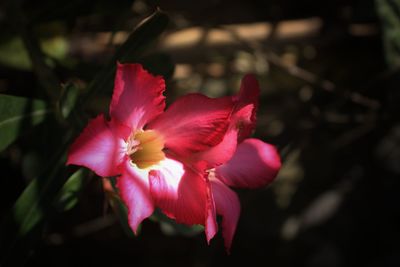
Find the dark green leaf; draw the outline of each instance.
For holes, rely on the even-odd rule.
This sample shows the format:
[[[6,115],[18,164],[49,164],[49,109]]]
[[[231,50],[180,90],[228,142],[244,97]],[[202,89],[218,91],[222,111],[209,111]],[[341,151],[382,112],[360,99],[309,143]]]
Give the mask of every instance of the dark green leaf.
[[[44,211],[39,201],[37,201],[40,197],[39,198],[40,186],[37,180],[33,180],[25,190],[18,200],[14,207],[13,214],[13,218],[19,225],[18,235],[24,235],[32,229],[39,221],[43,217]]]
[[[204,231],[204,227],[201,225],[196,225],[190,226],[176,223],[175,221],[169,218],[160,211],[156,210],[150,218],[152,220],[160,223],[160,228],[161,230],[164,234],[172,236],[177,235],[190,236],[194,236]]]
[[[130,227],[128,223],[128,211],[126,207],[122,201],[117,193],[115,193],[119,190],[116,188],[115,178],[110,178],[111,186],[112,184],[112,189],[113,191],[107,193],[106,195],[110,205],[114,212],[118,218],[122,228],[127,235],[134,238],[134,234]],[[141,228],[140,224],[137,230],[137,233],[139,233]]]
[[[63,141],[60,145],[59,149],[52,160],[49,161],[47,169],[40,175],[36,178],[32,180],[19,197],[15,203],[9,214],[7,214],[2,222],[0,245],[1,250],[4,252],[0,265],[8,263],[23,262],[29,254],[30,249],[36,244],[41,235],[45,221],[49,219],[54,213],[54,209],[52,203],[68,177],[66,176],[65,157],[66,144],[70,142]],[[70,131],[66,135],[66,139],[69,139]]]
[[[66,211],[73,208],[77,203],[79,194],[81,190],[86,182],[86,178],[89,172],[87,169],[81,168],[68,178],[67,182],[64,185],[58,194],[55,201],[54,205],[58,211]]]
[[[32,62],[28,52],[24,44],[22,39],[18,35],[18,37],[9,38],[0,42],[0,64],[17,69],[24,70],[32,70]],[[41,39],[40,42],[40,46],[46,56],[50,56],[51,58],[59,60],[64,60],[68,54],[69,45],[65,37],[57,37]]]
[[[111,63],[115,68],[115,61],[133,60],[138,58],[141,54],[145,48],[151,44],[166,28],[168,24],[169,20],[168,16],[160,10],[158,10],[147,18],[143,20],[131,34],[121,47],[116,52]]]
[[[152,74],[156,75],[160,75],[164,77],[167,80],[172,77],[174,70],[174,65],[170,57],[166,54],[156,53],[158,54],[152,54],[142,58],[137,62],[141,63],[144,67],[145,69],[149,70]]]
[[[387,64],[388,64],[390,68],[398,68],[400,65],[400,0],[376,0],[377,13],[378,13],[382,22],[383,34],[384,47]]]
[[[32,66],[29,56],[22,42],[21,38],[10,38],[4,42],[0,43],[0,64],[22,70],[30,70]]]
[[[36,125],[44,120],[45,117],[49,112],[44,101],[12,96],[0,94],[0,151],[7,147],[11,143],[21,134],[22,134],[32,126]]]
[[[67,118],[70,114],[73,109],[74,109],[77,99],[79,95],[79,89],[73,84],[69,83],[62,87],[63,88],[59,103],[60,112],[63,117],[63,118]]]
[[[35,227],[39,222],[43,220],[45,216],[49,216],[52,209],[53,209],[52,204],[68,177],[65,176],[66,168],[64,164],[65,159],[63,156],[61,161],[55,162],[50,162],[50,169],[44,173],[39,177],[35,178],[25,189],[16,202],[12,210],[13,221],[17,226],[17,236],[21,237],[25,235]]]

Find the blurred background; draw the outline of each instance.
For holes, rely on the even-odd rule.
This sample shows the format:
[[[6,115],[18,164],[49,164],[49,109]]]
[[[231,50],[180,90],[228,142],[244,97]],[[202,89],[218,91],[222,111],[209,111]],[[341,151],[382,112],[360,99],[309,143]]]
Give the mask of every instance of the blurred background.
[[[235,0],[171,1],[132,0],[62,1],[41,0],[21,1],[0,2],[0,94],[21,97],[0,99],[0,140],[2,243],[1,249],[4,266],[24,265],[29,266],[212,266],[245,264],[257,266],[305,266],[316,267],[351,266],[400,266],[400,208],[400,0],[330,0],[322,1],[300,0],[239,1]],[[247,73],[255,73],[261,85],[261,96],[255,137],[278,146],[284,166],[272,186],[256,190],[238,190],[242,206],[242,212],[230,256],[225,253],[221,233],[208,246],[201,228],[179,226],[158,215],[144,222],[139,236],[133,237],[120,218],[113,196],[104,192],[101,179],[86,171],[64,166],[66,148],[90,118],[108,109],[116,60],[123,62],[140,62],[154,73],[163,75],[167,81],[167,98],[169,102],[188,92],[200,92],[212,97],[237,93],[241,78]],[[19,123],[9,128],[10,121]],[[21,120],[28,113],[30,118]]]

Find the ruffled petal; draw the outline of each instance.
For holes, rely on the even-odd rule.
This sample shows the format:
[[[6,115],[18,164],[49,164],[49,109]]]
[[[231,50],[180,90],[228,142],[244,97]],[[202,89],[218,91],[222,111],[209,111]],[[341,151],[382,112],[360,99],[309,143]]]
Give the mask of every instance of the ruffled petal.
[[[89,122],[87,126],[71,146],[68,154],[67,165],[72,164],[86,167],[94,171],[98,175],[104,177],[115,176],[120,174],[119,165],[124,161],[126,145],[124,141],[117,133],[118,131],[110,124],[106,121],[103,115],[99,115],[94,119]]]
[[[229,128],[221,142],[215,146],[207,150],[192,154],[192,156],[185,158],[192,163],[202,161],[206,162],[207,166],[207,169],[210,169],[220,165],[228,161],[233,155],[236,150],[237,145],[237,141],[238,131],[236,128]]]
[[[145,124],[162,113],[165,107],[165,98],[162,93],[165,89],[165,80],[160,76],[154,76],[142,68],[141,64],[122,64],[118,63],[117,68],[112,99],[110,106],[110,116],[128,126],[133,130],[137,130],[142,129]]]
[[[257,80],[253,75],[248,74],[243,78],[239,94],[233,97],[234,105],[233,113],[230,118],[228,128],[221,142],[207,150],[194,153],[187,159],[191,162],[202,161],[208,162],[208,168],[213,168],[227,162],[233,155],[236,150],[237,144],[241,142],[251,134],[255,127],[256,119],[256,112],[258,107],[259,87]]]
[[[160,167],[156,170],[150,171],[150,190],[157,207],[158,207],[169,217],[176,220],[177,222],[189,225],[198,224],[204,225],[206,216],[207,193],[207,189],[205,180],[201,174],[195,171],[185,167],[182,163],[172,159],[167,158],[160,163]]]
[[[148,171],[139,169],[132,166],[128,160],[125,165],[125,169],[122,176],[118,177],[117,184],[121,198],[127,207],[128,211],[128,221],[131,228],[134,232],[136,234],[138,226],[143,220],[147,218],[153,213],[154,209],[154,204],[150,194],[149,188]]]
[[[229,253],[232,242],[236,229],[240,214],[240,202],[236,193],[217,179],[210,179],[212,193],[215,204],[217,214],[222,216],[222,233],[224,240],[225,247],[228,253]]]
[[[239,144],[233,157],[226,163],[216,168],[215,171],[216,177],[229,186],[245,188],[254,188],[264,186],[272,182],[276,176],[281,166],[280,157],[275,147],[269,144],[262,142],[261,140],[250,138]]]
[[[194,152],[202,151],[216,145],[221,142],[230,123],[230,118],[233,108],[233,103],[232,99],[228,97],[212,99],[200,94],[189,94],[180,98],[171,105],[167,110],[148,125],[148,128],[156,130],[163,135],[165,142],[165,147],[174,153],[181,156],[187,156]]]
[[[239,128],[238,141],[241,142],[246,138],[250,136],[255,127],[256,121],[256,115],[258,107],[258,102],[260,91],[259,85],[257,80],[254,75],[248,74],[243,77],[241,84],[241,87],[239,93],[236,97],[236,106],[234,114],[233,119]]]

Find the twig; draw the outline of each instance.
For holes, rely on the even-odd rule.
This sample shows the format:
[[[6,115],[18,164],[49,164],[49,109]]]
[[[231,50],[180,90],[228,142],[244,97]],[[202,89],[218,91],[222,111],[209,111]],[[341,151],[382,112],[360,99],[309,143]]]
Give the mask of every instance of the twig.
[[[343,148],[343,147],[347,146],[352,143],[356,140],[363,136],[367,134],[374,129],[375,129],[376,125],[375,123],[366,123],[368,124],[363,124],[356,127],[338,137],[337,139],[333,141],[332,146],[335,149]]]
[[[346,91],[341,93],[337,90],[335,85],[332,81],[326,80],[321,78],[315,74],[307,70],[296,65],[290,65],[286,64],[282,58],[275,53],[271,51],[265,51],[265,49],[258,40],[249,40],[241,38],[236,32],[231,29],[227,27],[221,27],[225,30],[231,34],[234,38],[245,46],[265,56],[266,60],[284,70],[293,76],[313,85],[322,89],[328,92],[340,94],[354,103],[364,106],[370,109],[375,110],[379,109],[381,105],[378,101],[365,96],[359,93],[355,92]]]

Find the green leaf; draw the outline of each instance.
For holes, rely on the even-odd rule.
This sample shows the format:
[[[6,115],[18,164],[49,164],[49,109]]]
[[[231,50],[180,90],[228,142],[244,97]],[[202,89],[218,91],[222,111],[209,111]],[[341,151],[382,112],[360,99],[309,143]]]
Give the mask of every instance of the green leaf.
[[[62,93],[59,102],[59,106],[60,112],[62,116],[64,119],[68,118],[68,117],[75,107],[79,94],[79,88],[73,84],[72,83],[68,83],[62,87]]]
[[[193,225],[191,226],[177,223],[173,220],[168,217],[159,210],[158,209],[151,215],[150,219],[156,222],[159,222],[161,231],[165,234],[170,236],[174,236],[178,235],[185,236],[189,237],[194,236],[204,231],[204,226],[200,225]]]
[[[25,190],[18,200],[14,207],[13,214],[13,218],[18,224],[19,222],[18,229],[18,235],[20,236],[24,235],[32,229],[40,220],[44,214],[44,210],[40,204],[40,202],[35,200],[39,199],[40,186],[37,180],[33,180]]]
[[[17,69],[24,70],[32,70],[32,62],[21,38],[19,37],[12,37],[0,43],[0,63],[7,66]],[[59,36],[55,36],[57,37],[41,39],[40,41],[40,45],[45,55],[58,60],[64,60],[68,54],[69,48],[69,44],[66,38]]]
[[[0,151],[7,147],[10,144],[21,134],[22,134],[32,126],[36,125],[43,121],[45,117],[49,112],[45,102],[41,100],[37,100],[7,95],[0,94]]]
[[[65,175],[66,171],[66,168],[64,164],[65,159],[64,155],[61,160],[49,163],[49,169],[36,178],[27,186],[14,205],[12,212],[12,218],[13,222],[17,227],[17,233],[16,237],[22,237],[28,233],[41,221],[47,216],[50,216],[51,211],[54,210],[52,204],[66,181],[69,178]],[[61,154],[65,155],[65,152]]]
[[[68,178],[67,182],[64,185],[58,194],[55,201],[54,205],[58,211],[66,211],[72,209],[78,202],[79,193],[87,181],[86,177],[87,177],[89,172],[87,169],[81,168]]]
[[[143,50],[149,46],[166,28],[168,24],[169,20],[168,16],[163,12],[161,10],[157,10],[150,16],[142,21],[137,27],[129,36],[127,39],[116,52],[111,63],[115,66],[115,61],[134,60],[138,58],[142,54]]]
[[[22,42],[21,38],[12,38],[4,42],[0,43],[0,63],[6,66],[9,66],[17,69],[26,70],[31,70],[32,66],[29,56]]]
[[[169,80],[167,79],[171,78],[174,72],[174,65],[170,57],[166,54],[159,53],[155,53],[155,54],[148,55],[138,60],[139,61],[137,62],[142,64],[146,70],[150,71],[152,74],[156,75],[160,75],[164,77],[164,79]]]
[[[387,63],[390,68],[394,69],[400,67],[400,0],[375,0],[377,12],[380,17],[382,23],[383,33],[383,39],[385,55]]]
[[[118,194],[117,195],[118,190],[116,187],[116,182],[115,178],[110,178],[110,180],[112,187],[113,191],[111,192],[107,192],[106,195],[110,206],[113,210],[115,214],[118,218],[122,228],[126,235],[130,237],[134,237],[135,235],[130,227],[128,223],[128,212],[127,208],[120,198]],[[141,228],[140,224],[137,230],[137,233],[140,233]]]
[[[40,238],[44,223],[47,220],[55,213],[52,205],[58,193],[68,178],[66,174],[67,169],[64,164],[66,156],[66,152],[67,144],[69,144],[71,132],[69,130],[65,135],[65,139],[60,141],[60,145],[52,160],[48,161],[48,167],[39,176],[32,180],[19,197],[10,211],[3,219],[1,232],[0,247],[4,253],[1,259],[0,265],[6,266],[8,262],[10,266],[17,262],[22,262],[28,257],[32,247],[37,243]]]

